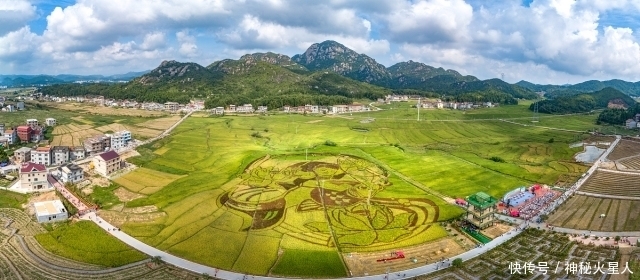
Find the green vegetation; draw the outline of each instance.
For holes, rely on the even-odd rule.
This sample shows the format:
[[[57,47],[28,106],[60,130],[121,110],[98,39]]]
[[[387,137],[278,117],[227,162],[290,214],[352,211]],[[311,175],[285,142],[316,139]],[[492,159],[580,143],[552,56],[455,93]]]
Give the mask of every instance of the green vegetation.
[[[26,195],[13,192],[4,190],[0,190],[0,208],[14,208],[21,209],[23,204],[27,202],[27,197]]]
[[[503,104],[518,104],[517,99],[534,99],[538,96],[528,89],[496,79],[481,81],[472,76],[464,76],[453,70],[445,70],[410,61],[397,64],[387,68],[366,55],[357,53],[334,41],[327,41],[316,45],[326,51],[290,57],[271,53],[246,55],[237,60],[227,59],[215,62],[206,67],[193,63],[181,63],[174,61],[163,61],[159,67],[144,75],[124,84],[61,84],[44,87],[41,91],[45,94],[56,96],[99,95],[109,98],[159,102],[173,101],[187,104],[191,98],[206,99],[206,107],[211,108],[233,104],[243,104],[264,105],[270,108],[280,108],[286,105],[297,106],[308,104],[326,105],[347,104],[359,99],[376,100],[394,92],[404,94],[415,94],[427,97],[439,97],[445,100],[472,102],[491,102]]]
[[[73,223],[69,222],[56,224],[54,229],[48,233],[40,234],[35,236],[39,243],[47,250],[55,254],[77,261],[111,267],[116,267],[145,259],[145,255],[129,247],[110,235],[91,221],[81,221]]]
[[[575,95],[565,96],[561,96],[554,99],[544,100],[538,102],[538,111],[542,113],[557,114],[564,114],[588,112],[594,110],[607,108],[610,102],[626,107],[631,106],[635,106],[636,102],[632,98],[617,90],[612,88],[606,88],[596,92],[588,93],[583,93]],[[534,110],[535,106],[533,103],[529,110]]]
[[[631,106],[627,109],[606,109],[599,114],[597,121],[598,124],[625,125],[626,119],[634,119],[636,114],[640,113],[640,104],[636,104],[633,106]]]
[[[457,258],[452,261],[452,266],[457,268],[461,268],[463,266],[463,262],[462,259],[458,258]]]
[[[115,190],[121,186],[115,183],[111,183],[108,187],[94,186],[92,193],[90,197],[92,202],[99,206],[102,209],[107,209],[121,202],[114,193]]]
[[[348,276],[340,255],[334,251],[318,251],[296,250],[286,250],[272,271],[272,273],[279,276],[298,277],[310,277],[317,278],[322,277],[331,278],[346,277]]]
[[[329,277],[328,273],[344,275],[339,253],[380,251],[412,246],[447,236],[439,222],[459,217],[463,210],[445,202],[440,197],[463,197],[482,191],[499,198],[514,188],[535,183],[553,184],[559,180],[572,181],[587,169],[571,159],[581,148],[569,148],[569,144],[583,139],[583,133],[548,129],[543,127],[568,128],[583,131],[594,127],[595,115],[550,116],[539,118],[540,127],[527,125],[531,115],[527,104],[465,111],[443,110],[422,110],[421,121],[416,121],[417,110],[406,103],[380,106],[387,110],[342,116],[271,115],[258,117],[191,117],[178,127],[171,136],[138,149],[141,155],[129,160],[147,170],[141,178],[127,177],[123,187],[144,196],[126,203],[127,207],[155,206],[161,214],[145,221],[125,222],[123,230],[150,245],[207,265],[246,273],[287,275],[303,277]],[[321,269],[286,264],[307,256],[322,256],[312,264]],[[141,187],[161,180],[169,174],[179,175],[148,192]],[[500,119],[510,119],[518,123],[505,122]],[[492,161],[492,157],[500,158],[502,162]],[[261,137],[251,137],[258,132]]]

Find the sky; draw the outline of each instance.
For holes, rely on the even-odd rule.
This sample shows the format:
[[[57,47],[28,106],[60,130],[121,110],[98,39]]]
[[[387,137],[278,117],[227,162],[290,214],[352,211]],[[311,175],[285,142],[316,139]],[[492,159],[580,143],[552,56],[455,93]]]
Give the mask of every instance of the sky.
[[[312,44],[333,39],[360,53],[367,54],[385,66],[410,60],[457,71],[483,79],[500,78],[512,83],[523,80],[544,84],[576,83],[588,80],[621,79],[634,82],[640,79],[640,0],[327,0],[321,1],[293,0],[0,0],[0,74],[116,74],[154,69],[164,60],[199,63],[205,67],[215,61],[228,58],[236,59],[244,54],[270,51],[291,56],[302,53]]]

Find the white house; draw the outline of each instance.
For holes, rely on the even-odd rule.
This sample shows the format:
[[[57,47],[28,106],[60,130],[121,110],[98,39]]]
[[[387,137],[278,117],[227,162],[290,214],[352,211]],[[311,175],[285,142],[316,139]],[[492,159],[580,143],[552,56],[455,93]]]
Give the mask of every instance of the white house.
[[[253,113],[254,111],[253,106],[250,104],[245,104],[240,106],[239,105],[236,109],[236,112],[241,113]]]
[[[216,107],[214,110],[214,114],[219,115],[223,115],[224,113],[224,107]]]
[[[65,183],[69,182],[70,183],[76,183],[84,180],[84,172],[82,168],[75,164],[71,163],[68,163],[64,165],[59,167],[56,169],[55,174],[61,182]]]
[[[48,147],[39,147],[34,150],[31,150],[30,161],[37,164],[47,165],[51,165],[51,149]]]
[[[98,155],[93,158],[93,165],[96,172],[104,176],[108,176],[114,172],[120,170],[122,166],[121,160],[119,155],[115,151],[112,150],[105,152]]]
[[[41,164],[31,163],[33,162],[22,163],[20,170],[20,187],[25,190],[37,191],[48,190],[52,187],[47,180],[47,170],[45,166]]]
[[[25,108],[24,102],[22,101],[18,101],[16,104],[17,111],[18,110],[24,110]]]
[[[56,124],[56,119],[52,118],[46,118],[45,122],[47,126],[55,126]]]
[[[119,131],[112,134],[104,134],[111,139],[111,149],[118,149],[126,147],[131,140],[131,132],[126,130],[122,130],[124,131]]]
[[[64,206],[60,200],[52,200],[54,201],[35,202],[34,205],[36,217],[38,222],[41,223],[54,222],[63,221],[68,219],[68,213],[64,207]]]
[[[74,147],[70,147],[70,150],[69,157],[71,161],[82,159],[84,159],[86,156],[86,151],[84,147],[82,146],[76,146]]]
[[[7,138],[10,145],[16,144],[18,139],[17,134],[17,130],[11,129],[9,129],[4,131],[4,137]]]
[[[54,146],[51,150],[51,164],[54,165],[60,165],[69,162],[69,157],[70,159],[69,152],[69,147],[67,146]]]
[[[37,119],[27,119],[26,122],[27,125],[30,126],[37,126],[39,124]]]

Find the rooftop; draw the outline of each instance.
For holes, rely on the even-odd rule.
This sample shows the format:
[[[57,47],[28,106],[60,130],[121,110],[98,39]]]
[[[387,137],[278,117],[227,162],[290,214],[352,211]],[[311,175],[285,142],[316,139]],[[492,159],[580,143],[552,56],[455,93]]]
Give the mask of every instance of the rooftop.
[[[483,192],[478,192],[478,193],[468,196],[466,199],[467,202],[477,208],[483,209],[491,207],[495,205],[498,201],[497,199]]]
[[[43,165],[30,162],[27,162],[22,164],[20,169],[20,173],[39,172],[46,171],[46,167]]]
[[[33,149],[26,147],[22,147],[18,149],[14,152],[29,152]]]
[[[36,215],[39,216],[54,215],[63,213],[67,212],[60,200],[54,200],[52,201],[36,202],[35,201],[34,206],[36,213]]]
[[[99,157],[105,161],[108,161],[119,157],[118,153],[112,150],[99,154]]]

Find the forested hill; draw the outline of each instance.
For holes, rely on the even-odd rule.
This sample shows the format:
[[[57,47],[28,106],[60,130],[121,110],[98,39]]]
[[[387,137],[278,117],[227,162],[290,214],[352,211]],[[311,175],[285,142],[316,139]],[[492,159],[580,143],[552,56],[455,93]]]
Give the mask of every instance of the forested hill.
[[[603,109],[609,106],[614,107],[622,107],[627,108],[635,106],[636,102],[627,95],[613,88],[606,88],[604,89],[590,93],[583,93],[575,95],[556,97],[558,98],[544,100],[538,102],[538,109],[540,113],[563,114],[589,112],[596,109]],[[534,110],[536,104],[532,104],[529,109]]]
[[[417,62],[403,62],[387,68],[366,55],[357,53],[334,41],[326,41],[311,46],[305,53],[291,58],[285,55],[267,52],[244,55],[238,60],[227,59],[215,62],[206,67],[193,63],[184,63],[173,61],[164,61],[155,69],[127,83],[121,84],[68,84],[48,86],[41,89],[44,94],[56,96],[83,95],[101,95],[108,98],[156,102],[174,101],[184,103],[193,98],[207,99],[207,107],[246,103],[276,107],[309,103],[328,105],[350,102],[354,99],[376,99],[392,93],[411,94],[452,100],[478,102],[490,101],[505,104],[516,104],[518,99],[534,99],[537,95],[530,90],[495,79],[482,81],[472,76],[464,76],[454,70],[433,67]]]
[[[572,85],[543,85],[535,84],[525,81],[521,81],[515,84],[536,92],[544,91],[548,94],[557,96],[556,92],[560,95],[567,95],[576,94],[584,92],[592,92],[604,89],[604,88],[609,87],[613,88],[630,96],[640,96],[640,82],[629,82],[617,79],[602,81],[592,80]]]

